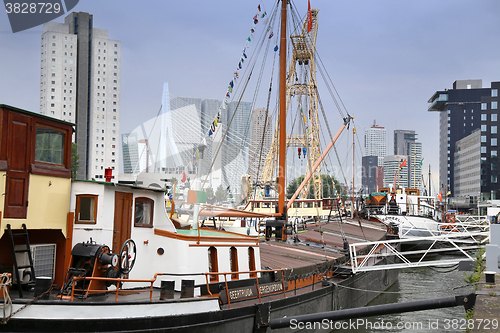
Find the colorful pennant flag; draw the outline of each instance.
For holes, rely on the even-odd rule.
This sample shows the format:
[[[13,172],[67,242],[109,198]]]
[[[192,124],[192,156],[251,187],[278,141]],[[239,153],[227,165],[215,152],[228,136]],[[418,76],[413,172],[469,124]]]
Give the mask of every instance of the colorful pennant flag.
[[[307,21],[307,31],[309,34],[312,28],[312,15],[311,11],[310,0],[308,0],[308,4]]]

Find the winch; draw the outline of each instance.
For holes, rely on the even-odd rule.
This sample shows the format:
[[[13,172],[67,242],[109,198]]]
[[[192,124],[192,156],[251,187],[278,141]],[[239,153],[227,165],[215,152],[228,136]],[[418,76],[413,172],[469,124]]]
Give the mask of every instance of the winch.
[[[101,293],[112,285],[119,287],[114,280],[86,279],[89,278],[101,277],[114,279],[119,278],[124,278],[129,274],[135,263],[136,255],[136,247],[135,243],[131,238],[125,241],[119,253],[112,253],[110,249],[107,245],[97,244],[90,239],[90,241],[76,244],[73,248],[71,252],[70,264],[66,274],[64,286],[61,290],[61,295],[70,295],[73,287],[73,277],[85,278],[75,282],[74,287],[74,294],[78,294],[85,297],[93,293]]]

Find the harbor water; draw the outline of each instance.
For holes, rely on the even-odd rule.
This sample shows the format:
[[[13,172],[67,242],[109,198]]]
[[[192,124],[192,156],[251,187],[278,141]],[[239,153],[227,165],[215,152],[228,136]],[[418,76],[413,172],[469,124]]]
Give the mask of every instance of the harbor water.
[[[405,302],[469,294],[473,292],[473,288],[463,281],[464,273],[457,268],[448,266],[449,267],[423,267],[400,270],[399,279],[386,291],[367,305],[374,305]],[[361,319],[352,319],[349,326],[344,323],[343,329],[336,329],[332,332],[350,332],[365,333],[388,332],[464,332],[467,325],[465,317],[466,312],[463,306],[437,309],[380,316]]]

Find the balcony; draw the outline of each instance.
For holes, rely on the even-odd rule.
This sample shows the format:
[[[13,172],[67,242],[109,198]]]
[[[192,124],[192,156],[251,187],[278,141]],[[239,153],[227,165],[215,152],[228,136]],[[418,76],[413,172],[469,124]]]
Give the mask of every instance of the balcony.
[[[429,99],[428,103],[432,103],[428,109],[428,111],[442,111],[444,106],[447,104],[448,100],[448,94],[444,92],[440,92],[438,91]]]

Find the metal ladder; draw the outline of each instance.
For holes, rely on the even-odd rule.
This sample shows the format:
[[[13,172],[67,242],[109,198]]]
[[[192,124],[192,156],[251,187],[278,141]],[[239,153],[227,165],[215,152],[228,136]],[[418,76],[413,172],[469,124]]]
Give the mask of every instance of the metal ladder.
[[[11,246],[11,252],[13,257],[14,269],[14,273],[17,280],[17,285],[20,298],[23,298],[22,285],[33,284],[35,280],[35,274],[32,256],[28,233],[27,229],[25,224],[22,224],[22,231],[20,232],[13,233],[13,231],[10,224],[7,224],[7,230]],[[18,265],[16,253],[27,253],[29,260],[29,265]],[[22,283],[22,278],[19,273],[19,269],[23,269],[26,268],[30,268],[31,273],[30,276],[30,281]],[[14,237],[24,237],[25,249],[15,250],[15,246]]]

